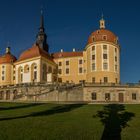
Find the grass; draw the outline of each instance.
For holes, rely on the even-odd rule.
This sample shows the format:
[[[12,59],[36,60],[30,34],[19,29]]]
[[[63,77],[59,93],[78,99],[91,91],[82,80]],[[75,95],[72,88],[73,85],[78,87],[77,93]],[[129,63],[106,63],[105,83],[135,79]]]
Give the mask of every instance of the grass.
[[[86,105],[82,104],[76,105],[68,105],[46,104],[36,104],[30,103],[32,104],[10,103],[0,103],[0,140],[101,140],[99,139],[106,140],[140,140],[140,134],[139,132],[140,128],[140,105]]]

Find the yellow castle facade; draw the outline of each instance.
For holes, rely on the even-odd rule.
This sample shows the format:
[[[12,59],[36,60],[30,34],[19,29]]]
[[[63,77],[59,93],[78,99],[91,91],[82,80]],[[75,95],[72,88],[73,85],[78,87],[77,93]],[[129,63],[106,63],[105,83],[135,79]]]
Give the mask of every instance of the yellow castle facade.
[[[105,20],[102,18],[99,23],[100,23],[99,29],[93,32],[89,37],[86,45],[83,51],[76,51],[74,48],[72,52],[67,52],[63,51],[63,48],[60,52],[49,54],[49,47],[47,43],[47,36],[45,32],[43,20],[43,15],[41,15],[41,23],[35,44],[30,48],[21,53],[18,59],[12,54],[9,47],[6,48],[6,53],[0,57],[0,86],[7,85],[12,85],[26,83],[52,83],[56,82],[61,83],[79,83],[83,82],[88,83],[107,83],[120,84],[120,46],[118,41],[118,37],[112,32],[106,29],[105,24]]]

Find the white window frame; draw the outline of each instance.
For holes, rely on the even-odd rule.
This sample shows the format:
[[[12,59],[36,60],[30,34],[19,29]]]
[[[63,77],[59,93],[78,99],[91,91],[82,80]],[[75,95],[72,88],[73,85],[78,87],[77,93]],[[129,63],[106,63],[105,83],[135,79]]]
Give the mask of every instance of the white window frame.
[[[102,71],[108,71],[110,70],[109,57],[110,59],[109,54],[109,45],[106,44],[102,44]],[[104,68],[104,63],[107,63],[108,67],[108,69],[106,70]],[[107,59],[105,59],[103,58],[103,54],[107,54]],[[104,51],[104,45],[108,46],[107,47],[107,49],[108,50]]]
[[[97,71],[97,67],[96,60],[97,62],[97,57],[96,53],[97,49],[96,47],[98,47],[96,45],[92,45],[90,49],[90,59],[91,65],[90,63],[91,67],[91,72],[93,72]],[[93,70],[93,66],[92,68],[93,63],[95,63],[95,70]],[[95,60],[92,60],[92,55],[95,55]],[[92,50],[92,47],[95,46],[95,50]]]

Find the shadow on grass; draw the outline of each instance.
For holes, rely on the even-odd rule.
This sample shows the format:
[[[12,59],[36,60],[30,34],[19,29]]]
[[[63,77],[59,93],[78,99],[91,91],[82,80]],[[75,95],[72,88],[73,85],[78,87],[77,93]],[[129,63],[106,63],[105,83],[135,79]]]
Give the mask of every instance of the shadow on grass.
[[[83,106],[85,104],[72,104],[68,105],[59,105],[50,109],[38,112],[35,112],[33,113],[20,116],[10,117],[4,118],[0,118],[0,121],[11,120],[24,118],[31,117],[32,117],[47,116],[55,114],[69,112],[73,110]]]
[[[128,125],[128,121],[130,121],[135,115],[134,113],[128,112],[126,110],[124,105],[109,104],[109,105],[104,106],[103,110],[102,111],[98,111],[96,116],[93,117],[99,117],[100,119],[100,120],[104,126],[104,129],[101,140],[121,140],[121,135],[122,129],[125,129],[123,128],[130,126]]]
[[[9,110],[19,109],[32,107],[40,105],[43,105],[41,103],[35,104],[36,103],[32,103],[30,104],[24,104],[10,107],[0,107],[0,111]]]

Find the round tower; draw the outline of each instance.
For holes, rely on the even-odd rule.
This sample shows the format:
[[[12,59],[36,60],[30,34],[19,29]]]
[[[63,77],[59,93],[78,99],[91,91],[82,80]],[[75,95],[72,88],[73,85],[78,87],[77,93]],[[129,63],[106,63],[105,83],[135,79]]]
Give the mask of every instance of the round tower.
[[[85,49],[86,50],[87,60],[86,64],[87,66],[87,77],[86,75],[87,82],[98,83],[120,83],[120,46],[118,41],[118,37],[112,32],[109,30],[105,29],[105,21],[102,16],[100,23],[100,28],[92,33],[91,34],[89,37],[87,45]]]
[[[16,57],[15,56],[11,54],[9,45],[6,49],[6,53],[4,55],[0,56],[0,85],[9,85],[14,84],[15,79],[14,66],[14,62],[16,61]]]

